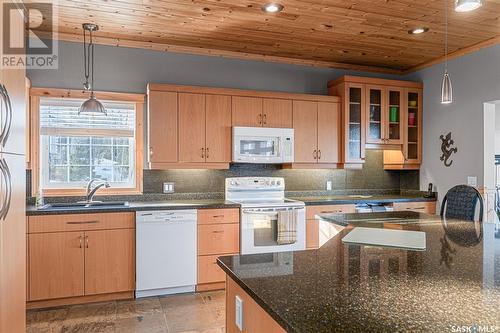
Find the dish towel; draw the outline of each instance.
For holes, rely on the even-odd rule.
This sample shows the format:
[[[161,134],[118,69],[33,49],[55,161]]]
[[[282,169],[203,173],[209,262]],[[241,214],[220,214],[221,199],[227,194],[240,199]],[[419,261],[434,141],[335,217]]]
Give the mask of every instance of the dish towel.
[[[278,212],[277,231],[277,243],[280,245],[292,244],[297,242],[297,225],[296,210],[291,210],[289,211],[282,211]]]

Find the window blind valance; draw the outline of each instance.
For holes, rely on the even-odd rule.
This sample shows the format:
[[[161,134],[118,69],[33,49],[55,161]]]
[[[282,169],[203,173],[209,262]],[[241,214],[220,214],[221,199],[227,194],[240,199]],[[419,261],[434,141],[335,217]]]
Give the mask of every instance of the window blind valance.
[[[41,135],[62,136],[87,136],[110,137],[134,137],[135,129],[135,103],[122,103],[102,101],[107,110],[107,115],[98,114],[96,115],[78,115],[78,110],[83,100],[75,99],[40,98],[40,127]]]

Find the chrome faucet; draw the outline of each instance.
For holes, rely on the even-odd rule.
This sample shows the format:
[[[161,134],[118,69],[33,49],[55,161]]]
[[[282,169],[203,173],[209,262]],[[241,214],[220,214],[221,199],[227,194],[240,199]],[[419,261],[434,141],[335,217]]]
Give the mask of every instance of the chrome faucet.
[[[110,187],[110,185],[107,181],[103,181],[98,179],[92,179],[87,183],[86,192],[86,203],[90,203],[94,202],[93,198],[95,194],[99,189],[103,187],[108,188]],[[98,183],[92,188],[92,185],[96,182],[100,182]]]

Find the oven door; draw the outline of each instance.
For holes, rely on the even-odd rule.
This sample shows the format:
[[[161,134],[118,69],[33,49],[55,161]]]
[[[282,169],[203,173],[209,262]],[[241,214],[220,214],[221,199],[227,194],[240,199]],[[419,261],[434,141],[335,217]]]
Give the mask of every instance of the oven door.
[[[241,254],[247,254],[264,253],[305,250],[305,207],[277,207],[275,208],[257,208],[253,209],[247,208],[242,209],[241,230]],[[297,228],[297,240],[294,244],[279,245],[277,242],[277,232],[278,212],[284,210],[293,210],[296,212]]]
[[[280,150],[280,144],[281,138],[277,136],[266,137],[262,136],[238,136],[234,138],[233,157],[233,162],[258,163],[282,163],[282,158]]]

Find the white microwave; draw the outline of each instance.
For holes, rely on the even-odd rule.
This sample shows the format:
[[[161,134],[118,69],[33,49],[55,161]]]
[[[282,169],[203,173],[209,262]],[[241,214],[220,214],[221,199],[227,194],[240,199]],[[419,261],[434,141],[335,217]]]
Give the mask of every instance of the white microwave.
[[[294,130],[289,128],[274,128],[252,127],[233,127],[233,147],[232,160],[236,163],[262,163],[273,164],[292,163],[294,160]]]

